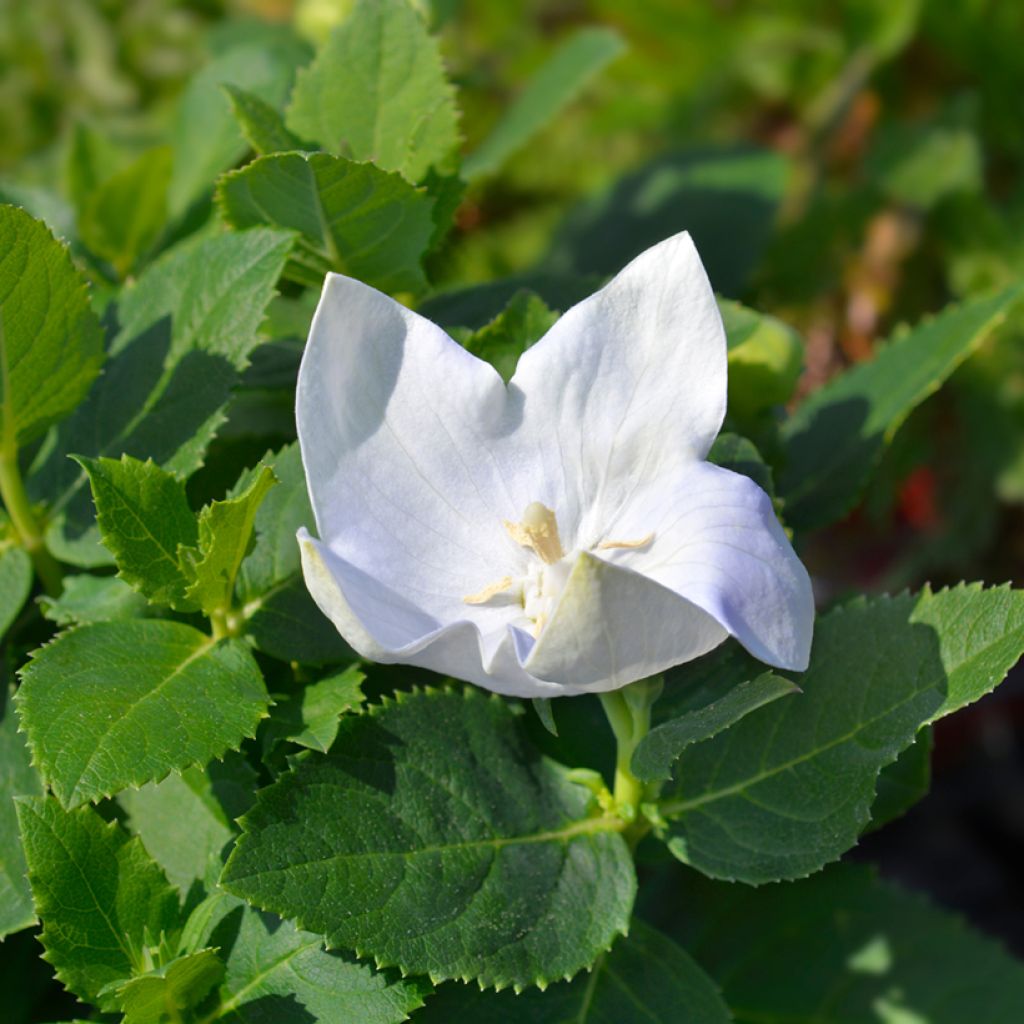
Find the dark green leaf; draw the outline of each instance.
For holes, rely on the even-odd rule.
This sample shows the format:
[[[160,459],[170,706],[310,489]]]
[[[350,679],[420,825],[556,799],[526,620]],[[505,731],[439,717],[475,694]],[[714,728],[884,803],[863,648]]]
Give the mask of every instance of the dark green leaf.
[[[298,231],[302,238],[287,272],[298,281],[319,287],[326,272],[332,270],[356,277],[385,291],[419,290],[426,284],[420,261],[429,246],[434,229],[432,217],[433,198],[393,173],[388,173],[371,164],[362,164],[326,154],[287,153],[261,157],[243,169],[225,175],[219,183],[218,200],[224,218],[236,228],[266,225]]]
[[[238,895],[327,936],[329,943],[433,979],[474,978],[485,986],[528,985],[568,976],[591,964],[627,926],[635,890],[632,861],[616,820],[598,816],[587,790],[568,781],[564,768],[544,759],[527,744],[509,704],[472,690],[413,692],[361,715],[343,717],[331,755],[311,756],[260,795],[256,806],[241,820],[244,831],[225,869],[223,884]]]
[[[871,809],[871,819],[868,829],[874,830],[903,815],[929,792],[931,779],[931,755],[933,744],[933,730],[926,726],[917,735],[913,744],[901,752],[897,760],[883,768],[877,780],[875,799]]]
[[[75,458],[88,475],[95,505],[97,522],[103,542],[117,561],[120,578],[154,602],[186,610],[198,607],[185,593],[191,579],[182,563],[178,548],[195,546],[198,536],[196,517],[189,506],[184,484],[179,478],[162,470],[151,461],[142,462],[124,454],[120,460]]]
[[[23,736],[17,732],[17,721],[11,699],[14,690],[5,686],[0,696],[2,703],[0,707],[0,938],[33,924],[36,920],[26,874],[27,868],[18,829],[14,797],[41,795],[44,787],[30,763],[30,755]]]
[[[299,73],[286,119],[288,128],[301,137],[315,141],[329,151],[359,161],[371,161],[384,170],[401,172],[409,181],[420,182],[430,167],[451,164],[458,141],[457,120],[453,91],[446,78],[437,41],[430,36],[420,16],[406,0],[359,0],[351,14],[337,26],[311,66]]]
[[[109,1011],[118,1008],[113,994],[98,995],[103,988],[145,968],[148,957],[147,944],[177,924],[179,909],[177,894],[137,838],[131,838],[114,822],[106,823],[89,807],[65,812],[53,798],[39,797],[18,800],[18,815],[36,909],[44,923],[41,939],[59,980],[74,994]]]
[[[774,482],[771,467],[766,463],[755,445],[750,440],[737,434],[725,432],[718,435],[707,457],[710,462],[750,478],[768,494],[774,498],[775,493]]]
[[[618,939],[611,952],[600,957],[589,973],[567,983],[556,983],[543,992],[530,989],[518,995],[511,991],[490,994],[470,985],[450,984],[442,986],[415,1020],[419,1024],[444,1024],[459,1020],[497,1024],[699,1024],[728,1024],[733,1021],[716,987],[689,955],[669,938],[640,921],[632,921],[628,937]]]
[[[257,665],[245,645],[238,640],[215,641],[190,626],[161,619],[89,624],[65,634],[36,653],[21,673],[22,684],[17,697],[19,714],[40,773],[64,805],[69,807],[165,776],[170,771],[208,762],[252,735],[266,712],[268,697]]]
[[[0,539],[0,638],[2,638],[21,610],[31,590],[34,574],[31,560],[26,552],[20,547],[12,543],[5,547]]]
[[[40,601],[43,616],[60,626],[80,625],[94,622],[124,620],[142,617],[147,614],[148,604],[146,599],[117,577],[82,574],[64,577],[64,590],[58,598],[43,597]]]
[[[65,247],[55,240],[46,226],[15,206],[0,206],[0,373],[4,381],[0,397],[0,444],[8,458],[14,457],[18,447],[42,434],[53,423],[66,417],[82,402],[103,362],[102,331],[91,308],[85,282],[71,262]]]
[[[224,87],[231,104],[232,111],[247,141],[258,155],[302,149],[301,143],[285,126],[283,116],[272,106],[250,92],[227,83]]]
[[[354,666],[340,673],[305,686],[300,694],[276,708],[273,715],[276,735],[302,746],[324,753],[328,751],[335,740],[341,715],[359,709],[365,700],[361,687],[365,674]]]
[[[858,498],[884,448],[911,411],[939,387],[1019,301],[1023,288],[1016,286],[997,295],[971,300],[926,320],[882,348],[874,358],[843,373],[805,400],[784,426],[785,464],[777,485],[785,503],[787,521],[796,528],[811,529],[828,523],[847,513]]]
[[[579,29],[567,38],[533,76],[521,94],[512,104],[487,138],[464,162],[463,172],[468,181],[493,173],[500,168],[510,155],[523,146],[545,125],[559,115],[593,77],[599,73],[626,48],[621,36],[612,29],[590,27]]]

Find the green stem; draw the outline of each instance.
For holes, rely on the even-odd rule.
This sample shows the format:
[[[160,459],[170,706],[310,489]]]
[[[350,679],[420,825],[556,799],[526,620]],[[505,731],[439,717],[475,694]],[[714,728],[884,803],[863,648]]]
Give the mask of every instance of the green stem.
[[[230,607],[217,608],[208,615],[211,626],[211,634],[214,640],[219,640],[240,635],[242,631],[242,617]]]
[[[63,588],[63,574],[59,565],[46,547],[42,529],[36,518],[20,472],[16,447],[6,443],[0,449],[0,494],[21,546],[26,550],[33,562],[37,574],[47,595],[58,597]]]

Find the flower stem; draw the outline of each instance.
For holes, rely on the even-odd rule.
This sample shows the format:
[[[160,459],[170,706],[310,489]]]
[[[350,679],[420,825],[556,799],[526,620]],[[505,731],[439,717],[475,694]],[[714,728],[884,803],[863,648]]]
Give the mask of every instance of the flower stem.
[[[13,445],[5,444],[0,447],[0,495],[20,543],[32,560],[37,574],[47,595],[58,597],[63,588],[63,573],[58,563],[46,547],[42,529],[36,518],[20,472],[17,449]]]

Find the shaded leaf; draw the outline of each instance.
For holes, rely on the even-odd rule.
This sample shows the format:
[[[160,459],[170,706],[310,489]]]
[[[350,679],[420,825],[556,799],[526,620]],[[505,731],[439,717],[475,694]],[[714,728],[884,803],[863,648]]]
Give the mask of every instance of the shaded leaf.
[[[723,432],[717,436],[707,456],[710,462],[750,478],[770,496],[774,498],[775,490],[771,467],[766,463],[755,445],[748,439],[737,434]]]
[[[14,544],[3,547],[0,540],[0,638],[2,638],[21,610],[30,593],[34,577],[34,573],[30,557],[22,548]]]
[[[360,709],[365,700],[361,687],[366,675],[353,665],[340,673],[307,685],[294,698],[276,706],[271,727],[274,736],[323,753],[329,750],[337,734],[340,718],[343,714]]]
[[[46,618],[60,626],[80,625],[94,622],[124,620],[142,617],[147,614],[148,604],[146,598],[132,589],[128,584],[114,576],[99,576],[80,574],[64,577],[64,590],[58,598],[44,597],[40,599],[42,613]]]
[[[933,730],[926,726],[917,735],[914,742],[902,752],[897,759],[882,770],[877,781],[875,799],[871,809],[871,819],[868,829],[874,830],[900,817],[928,794],[931,781],[931,754],[933,746]]]

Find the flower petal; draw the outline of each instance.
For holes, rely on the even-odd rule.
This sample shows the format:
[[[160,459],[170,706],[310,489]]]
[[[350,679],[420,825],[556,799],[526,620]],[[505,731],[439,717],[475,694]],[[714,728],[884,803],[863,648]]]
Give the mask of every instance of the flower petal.
[[[622,566],[611,564],[587,552],[579,555],[552,616],[523,662],[527,672],[540,678],[556,680],[575,689],[594,692],[613,690],[704,654],[725,640],[728,632],[707,613],[669,589]]]
[[[712,289],[690,236],[682,232],[640,254],[606,286],[565,313],[538,343],[522,355],[510,387],[525,394],[525,424],[542,458],[549,497],[537,497],[555,510],[566,534],[567,546],[590,547],[588,533],[622,505],[637,482],[654,479],[681,462],[703,459],[720,429],[726,406],[726,338]]]
[[[801,671],[807,667],[813,630],[814,604],[810,579],[779,523],[768,495],[748,478],[705,462],[682,467],[671,479],[639,489],[617,520],[608,524],[608,540],[653,534],[653,541],[643,548],[608,551],[609,559],[664,585],[709,613],[755,657],[771,665]]]

